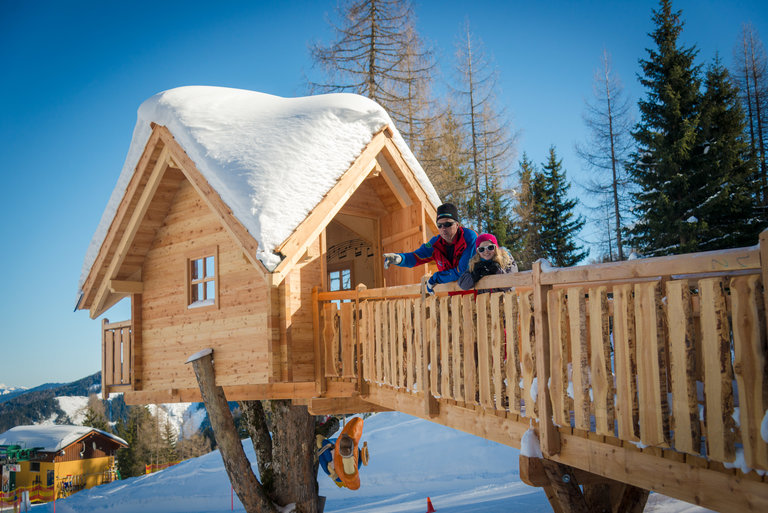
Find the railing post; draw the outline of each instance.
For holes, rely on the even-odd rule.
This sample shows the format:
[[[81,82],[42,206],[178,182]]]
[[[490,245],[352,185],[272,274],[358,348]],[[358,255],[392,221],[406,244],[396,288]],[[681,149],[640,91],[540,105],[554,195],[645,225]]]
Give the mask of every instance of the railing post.
[[[429,338],[427,334],[429,330],[426,321],[426,302],[425,283],[428,278],[425,274],[421,281],[421,304],[420,308],[421,328],[420,338],[422,345],[422,369],[423,383],[419,384],[424,393],[424,413],[427,418],[435,418],[439,413],[439,406],[437,401],[431,393],[430,358]],[[435,364],[432,364],[432,372],[437,372]],[[434,317],[434,310],[430,314]]]
[[[102,323],[102,328],[101,332],[102,344],[101,350],[102,360],[102,376],[101,380],[102,390],[102,396],[105,400],[109,395],[109,388],[107,382],[107,362],[106,339],[106,327],[110,321],[106,318],[103,318]]]
[[[553,412],[548,387],[550,372],[550,358],[549,335],[547,304],[547,293],[551,286],[542,284],[541,280],[542,274],[542,258],[533,264],[533,284],[534,306],[536,371],[538,386],[538,393],[537,397],[539,424],[539,434],[542,452],[545,457],[560,453],[560,440],[559,433],[552,419]]]
[[[367,395],[368,391],[367,383],[363,380],[363,368],[364,364],[363,353],[363,344],[361,338],[361,322],[362,316],[360,304],[360,294],[367,289],[366,285],[361,283],[356,287],[355,308],[355,336],[354,345],[357,349],[357,370],[358,392],[362,395]]]
[[[315,354],[315,366],[316,388],[317,393],[322,396],[326,390],[326,385],[325,372],[323,367],[324,357],[324,349],[321,345],[320,320],[319,287],[315,286],[312,290],[312,312]]]
[[[768,313],[768,229],[761,231],[759,238],[761,277],[762,278],[763,290],[764,312]]]

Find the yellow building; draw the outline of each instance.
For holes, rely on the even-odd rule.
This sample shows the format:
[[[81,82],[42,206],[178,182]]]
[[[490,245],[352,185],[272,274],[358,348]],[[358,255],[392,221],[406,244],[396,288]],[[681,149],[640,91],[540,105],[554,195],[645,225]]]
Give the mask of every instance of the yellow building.
[[[113,481],[115,473],[115,456],[118,449],[128,445],[122,438],[92,427],[65,425],[29,425],[15,427],[0,435],[0,445],[17,445],[23,448],[37,448],[36,454],[28,461],[17,462],[20,471],[14,474],[16,491],[29,490],[32,501],[43,501],[52,500],[54,492],[58,498],[77,491]],[[3,499],[7,502],[13,498],[13,491],[3,489]],[[12,483],[8,476],[3,475],[3,483]]]

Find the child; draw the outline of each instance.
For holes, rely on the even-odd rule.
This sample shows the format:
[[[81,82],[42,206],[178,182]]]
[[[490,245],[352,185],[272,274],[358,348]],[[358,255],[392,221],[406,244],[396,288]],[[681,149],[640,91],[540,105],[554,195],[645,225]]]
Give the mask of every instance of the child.
[[[476,242],[476,252],[470,260],[467,269],[458,280],[458,284],[462,289],[467,290],[473,287],[482,277],[495,274],[505,274],[519,271],[517,265],[513,257],[503,248],[498,246],[497,240],[494,235],[485,233],[478,236]],[[485,293],[490,290],[484,290]]]

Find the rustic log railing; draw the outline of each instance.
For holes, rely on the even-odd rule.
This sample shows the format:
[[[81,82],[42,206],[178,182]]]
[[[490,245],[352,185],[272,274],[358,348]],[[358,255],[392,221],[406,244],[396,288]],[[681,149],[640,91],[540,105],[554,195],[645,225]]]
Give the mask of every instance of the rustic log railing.
[[[760,263],[768,254],[766,243],[755,247],[560,269],[537,265],[535,271],[485,278],[478,286],[508,291],[465,295],[445,295],[456,287],[439,286],[437,296],[421,298],[419,285],[317,294],[321,330],[322,380],[357,379],[365,387],[382,387],[424,399],[427,413],[430,401],[444,402],[527,423],[548,409],[538,426],[545,456],[558,454],[560,432],[620,445],[627,442],[675,461],[709,460],[729,465],[736,461],[751,469],[768,470],[768,445],[759,432],[768,408],[768,381],[763,282],[767,273]]]
[[[113,323],[109,323],[108,319],[104,319],[102,325],[102,392],[107,395],[111,391],[122,391],[121,387],[129,387],[133,384],[132,375],[132,358],[133,349],[132,320]]]

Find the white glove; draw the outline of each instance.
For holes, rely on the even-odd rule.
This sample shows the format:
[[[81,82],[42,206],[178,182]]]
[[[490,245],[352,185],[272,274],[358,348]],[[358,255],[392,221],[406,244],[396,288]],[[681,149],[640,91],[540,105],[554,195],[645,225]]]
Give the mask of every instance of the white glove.
[[[402,255],[395,253],[384,253],[384,268],[387,269],[393,264],[398,265],[402,262]]]

